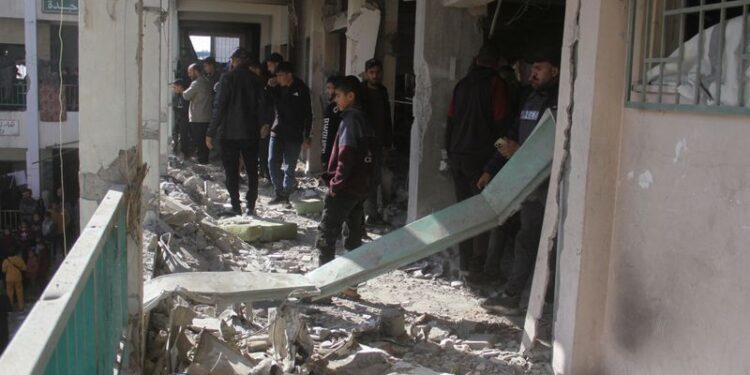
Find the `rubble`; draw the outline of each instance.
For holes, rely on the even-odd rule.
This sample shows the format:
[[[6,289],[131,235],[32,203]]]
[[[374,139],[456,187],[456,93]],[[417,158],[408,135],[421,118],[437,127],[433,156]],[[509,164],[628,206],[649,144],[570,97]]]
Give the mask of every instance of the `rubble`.
[[[551,374],[549,349],[539,348],[527,355],[517,353],[521,321],[515,322],[485,313],[479,308],[480,300],[463,284],[451,283],[453,268],[446,257],[436,256],[371,280],[358,287],[363,300],[354,301],[334,296],[325,304],[307,302],[306,298],[319,292],[301,275],[317,267],[317,255],[313,247],[325,191],[314,178],[300,178],[300,191],[291,196],[294,208],[265,205],[273,194],[271,187],[262,185],[255,217],[220,218],[228,200],[220,167],[212,165],[202,166],[172,158],[168,176],[162,183],[161,217],[146,216],[143,243],[147,272],[144,290],[144,308],[149,314],[149,331],[144,374],[250,374],[254,375],[297,374],[315,375],[366,374],[415,374],[419,375],[472,374]],[[384,209],[384,217],[397,226],[405,222],[405,206],[408,196],[404,179],[395,178],[392,188],[395,193]],[[374,241],[392,228],[379,228],[381,233],[369,232]],[[211,272],[190,275],[199,270]]]

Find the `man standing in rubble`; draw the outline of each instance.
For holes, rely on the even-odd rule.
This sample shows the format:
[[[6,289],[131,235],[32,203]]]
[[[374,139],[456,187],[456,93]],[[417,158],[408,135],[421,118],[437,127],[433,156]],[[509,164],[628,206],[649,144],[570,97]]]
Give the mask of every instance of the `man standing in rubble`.
[[[363,94],[363,104],[371,125],[375,131],[377,143],[375,147],[375,161],[376,165],[373,173],[369,196],[365,204],[366,225],[385,225],[381,212],[378,199],[382,184],[382,170],[392,148],[393,128],[388,91],[382,83],[383,69],[382,64],[379,60],[372,58],[365,63],[365,78]]]
[[[189,126],[191,137],[194,141],[194,146],[197,150],[197,161],[200,165],[209,163],[209,151],[204,142],[209,123],[211,119],[213,102],[212,89],[210,82],[204,76],[198,64],[191,64],[188,68],[188,75],[192,81],[189,87],[182,94],[184,99],[190,102],[189,109]]]
[[[302,80],[294,76],[292,65],[288,62],[282,62],[277,66],[275,74],[277,86],[269,90],[276,109],[276,120],[271,129],[271,136],[269,150],[269,169],[276,196],[269,204],[289,204],[289,198],[296,186],[296,178],[295,174],[298,158],[302,147],[309,148],[311,143],[312,107],[309,89]]]
[[[249,70],[249,52],[243,48],[239,48],[231,56],[232,70],[221,77],[216,100],[216,106],[205,140],[206,146],[210,149],[214,148],[214,139],[221,143],[221,154],[226,176],[226,186],[230,196],[231,210],[226,214],[235,215],[242,215],[239,193],[239,164],[240,156],[246,161],[257,160],[259,139],[268,136],[267,128],[261,125],[268,123],[264,115],[263,106],[263,84],[261,79]],[[258,172],[257,163],[247,162],[245,167],[248,177],[248,190],[246,194],[246,214],[250,216],[255,214],[255,207],[258,195]]]
[[[521,314],[520,297],[533,271],[538,250],[544,215],[549,179],[523,202],[520,211],[520,229],[517,235],[512,270],[502,294],[484,302],[482,306],[487,310],[508,315]],[[533,91],[522,103],[520,114],[509,134],[500,145],[498,158],[511,159],[532,133],[545,112],[549,109],[555,114],[557,110],[560,51],[558,47],[542,51],[532,58],[532,64],[530,81]],[[488,181],[491,177],[486,173],[480,180]]]
[[[276,120],[275,107],[270,95],[272,90],[278,86],[275,74],[278,66],[284,59],[282,55],[278,53],[271,53],[264,63],[265,69],[261,69],[265,74],[258,74],[264,77],[267,83],[265,95],[265,106],[264,110],[268,112],[272,122],[269,126]],[[268,164],[269,158],[270,137],[266,137],[260,141],[259,162],[260,174],[269,184],[271,181],[271,177]]]
[[[477,183],[483,172],[485,164],[491,160],[496,151],[493,144],[505,131],[510,115],[507,85],[496,70],[500,55],[499,51],[493,45],[484,45],[475,59],[475,66],[455,87],[449,109],[446,133],[446,148],[449,165],[453,179],[457,201],[462,201],[480,193]],[[463,242],[459,246],[459,263],[461,274],[470,281],[481,278],[484,260],[489,244],[489,233],[484,233]]]

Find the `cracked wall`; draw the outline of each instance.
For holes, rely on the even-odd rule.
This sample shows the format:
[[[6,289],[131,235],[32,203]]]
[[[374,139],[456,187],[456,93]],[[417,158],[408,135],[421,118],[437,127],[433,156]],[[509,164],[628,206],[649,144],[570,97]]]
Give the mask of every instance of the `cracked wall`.
[[[444,140],[448,108],[454,86],[468,71],[472,61],[483,41],[482,31],[478,25],[478,19],[462,9],[444,7],[438,2],[421,0],[417,3],[414,71],[416,75],[416,92],[413,105],[415,118],[412,128],[410,156],[409,199],[408,219],[411,221],[445,207],[455,202],[453,183],[448,173],[440,171],[441,151],[444,147]]]

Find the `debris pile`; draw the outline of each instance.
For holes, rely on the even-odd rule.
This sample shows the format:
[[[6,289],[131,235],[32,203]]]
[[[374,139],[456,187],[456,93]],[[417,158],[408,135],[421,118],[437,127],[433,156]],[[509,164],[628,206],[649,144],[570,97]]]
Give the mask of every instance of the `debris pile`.
[[[229,197],[222,185],[223,173],[219,167],[195,165],[171,158],[169,176],[162,184],[161,217],[147,217],[144,233],[144,257],[147,264],[147,278],[163,286],[163,290],[146,292],[154,295],[169,289],[177,292],[150,299],[145,374],[314,374],[318,375],[445,374],[550,374],[550,350],[542,345],[529,355],[518,354],[521,321],[513,321],[483,313],[475,296],[462,284],[451,283],[441,259],[422,262],[377,278],[359,287],[361,301],[336,297],[314,302],[316,291],[296,289],[290,292],[286,300],[273,302],[252,297],[241,304],[189,291],[197,283],[208,283],[212,277],[231,283],[274,283],[273,278],[258,282],[256,274],[303,274],[317,267],[313,245],[320,215],[317,201],[326,193],[313,178],[303,178],[291,207],[266,205],[272,194],[271,187],[262,186],[257,211],[261,219],[247,217],[219,218]],[[204,279],[196,278],[193,285],[182,280],[167,288],[169,277],[188,277],[187,272],[208,271]],[[388,206],[394,217],[405,216],[397,201]]]

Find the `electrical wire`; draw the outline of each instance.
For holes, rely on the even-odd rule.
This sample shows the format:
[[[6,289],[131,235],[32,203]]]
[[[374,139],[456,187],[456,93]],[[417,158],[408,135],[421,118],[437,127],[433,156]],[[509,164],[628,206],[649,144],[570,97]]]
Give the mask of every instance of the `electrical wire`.
[[[58,40],[60,45],[58,60],[58,77],[59,81],[58,98],[58,149],[60,168],[60,180],[61,202],[60,204],[63,215],[62,222],[64,226],[62,229],[63,243],[63,253],[66,258],[68,254],[67,235],[67,223],[65,217],[71,214],[65,207],[64,168],[63,159],[64,161],[62,148],[63,142],[63,123],[62,119],[63,115],[63,100],[64,86],[62,69],[63,65],[62,61],[64,48],[64,43],[62,34],[64,15],[64,5],[62,1],[59,8]]]

